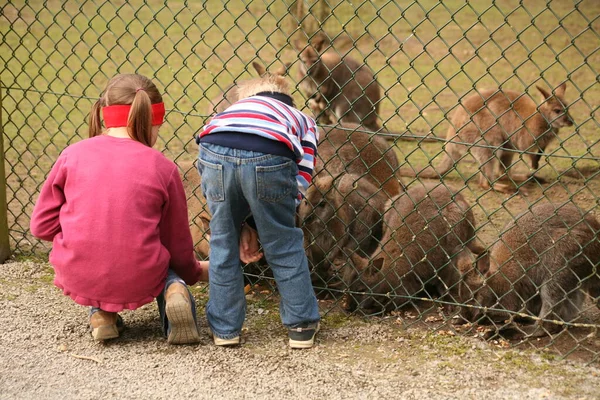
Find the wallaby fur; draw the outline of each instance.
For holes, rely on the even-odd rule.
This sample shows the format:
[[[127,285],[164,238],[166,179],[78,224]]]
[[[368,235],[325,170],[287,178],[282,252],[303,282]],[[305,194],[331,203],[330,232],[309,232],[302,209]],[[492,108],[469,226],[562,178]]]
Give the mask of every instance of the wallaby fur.
[[[328,177],[318,180],[308,189],[306,198],[301,204],[298,212],[304,234],[305,246],[312,269],[313,285],[322,287],[333,286],[331,264],[331,260],[341,256],[343,248],[356,252],[364,257],[369,256],[376,248],[382,236],[383,228],[382,224],[384,208],[389,198],[385,193],[368,178],[350,174],[343,174],[336,178]]]
[[[541,94],[543,103],[539,106],[526,94],[510,90],[494,89],[483,90],[467,97],[453,112],[446,138],[445,152],[442,162],[435,169],[431,166],[417,172],[411,168],[402,168],[400,172],[401,176],[414,176],[438,179],[449,171],[469,152],[473,155],[480,165],[479,185],[485,189],[491,188],[504,192],[514,192],[516,187],[512,184],[497,183],[498,178],[505,177],[506,170],[511,166],[515,150],[536,153],[523,155],[529,162],[532,175],[520,176],[514,175],[510,178],[514,181],[525,181],[533,177],[538,167],[541,154],[550,142],[555,139],[561,127],[574,125],[564,99],[566,83],[562,83],[552,94],[537,86]]]
[[[314,180],[330,177],[335,178],[344,173],[348,173],[367,177],[378,187],[382,187],[390,197],[396,196],[403,190],[401,184],[395,175],[399,165],[397,156],[393,148],[381,137],[358,130],[360,126],[353,124],[343,124],[339,127],[320,129],[320,137],[317,149],[317,161],[314,172]]]
[[[586,292],[591,296],[596,305],[600,308],[600,241],[598,235],[600,231],[600,222],[590,214],[586,214],[572,203],[558,204],[547,203],[533,206],[530,210],[519,215],[505,227],[498,240],[474,268],[473,257],[464,251],[457,259],[457,265],[463,276],[463,285],[461,289],[461,303],[490,308],[486,312],[476,308],[464,308],[462,314],[468,320],[474,322],[484,317],[499,324],[498,330],[518,331],[512,338],[537,337],[554,333],[563,329],[563,325],[537,320],[533,324],[517,327],[511,322],[515,315],[508,312],[518,312],[545,319],[570,322],[579,314]]]
[[[378,121],[379,106],[381,99],[381,90],[372,70],[364,63],[359,63],[348,55],[340,56],[336,50],[321,51],[329,44],[329,40],[325,34],[320,33],[315,36],[308,46],[298,40],[294,44],[299,53],[300,63],[299,76],[300,86],[309,98],[309,106],[317,116],[324,110],[328,109],[332,112],[328,115],[334,121],[327,121],[335,124],[339,121],[360,124],[373,131],[377,131],[380,127]]]
[[[199,195],[200,191],[201,178],[193,162],[183,161],[178,162],[181,172],[181,177],[188,201],[188,212],[191,223],[190,229],[194,244],[195,251],[205,260],[209,255],[209,250],[210,230],[209,225],[211,218],[210,213],[206,204],[204,196]]]
[[[238,85],[234,83],[229,85],[217,96],[213,98],[210,102],[208,110],[208,115],[213,115],[222,112],[241,98],[238,92]],[[279,68],[270,72],[267,71],[263,65],[255,61],[251,64],[262,79],[268,75],[281,76],[287,74],[288,63]]]
[[[447,187],[438,184],[437,186],[419,186],[411,189],[390,201],[385,211],[384,222],[385,231],[380,245],[369,259],[362,258],[356,253],[351,255],[351,260],[339,259],[333,262],[350,291],[346,306],[349,311],[358,309],[367,314],[392,311],[411,302],[406,296],[450,297],[456,301],[458,294],[459,272],[449,260],[463,247],[467,245],[476,255],[483,251],[475,235],[475,220],[469,204],[462,196]]]

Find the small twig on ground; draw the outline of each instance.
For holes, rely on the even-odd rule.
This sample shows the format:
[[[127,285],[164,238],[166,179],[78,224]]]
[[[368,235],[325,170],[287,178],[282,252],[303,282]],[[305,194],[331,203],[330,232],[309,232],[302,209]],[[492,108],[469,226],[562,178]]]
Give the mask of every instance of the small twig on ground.
[[[99,359],[92,357],[85,356],[79,355],[72,353],[70,355],[75,358],[86,360],[89,360],[94,361],[99,364],[103,364],[102,363]]]

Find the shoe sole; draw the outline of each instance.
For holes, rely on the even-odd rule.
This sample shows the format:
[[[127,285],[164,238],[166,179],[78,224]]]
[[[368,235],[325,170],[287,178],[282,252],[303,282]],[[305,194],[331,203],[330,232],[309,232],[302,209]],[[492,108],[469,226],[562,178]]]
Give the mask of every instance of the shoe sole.
[[[119,337],[119,333],[118,329],[116,325],[105,325],[92,329],[92,336],[94,340],[101,341],[117,338]]]
[[[168,344],[187,344],[198,343],[200,340],[196,323],[193,317],[189,302],[187,300],[181,293],[175,293],[170,296],[165,308],[166,315],[171,325],[171,329],[167,339]]]

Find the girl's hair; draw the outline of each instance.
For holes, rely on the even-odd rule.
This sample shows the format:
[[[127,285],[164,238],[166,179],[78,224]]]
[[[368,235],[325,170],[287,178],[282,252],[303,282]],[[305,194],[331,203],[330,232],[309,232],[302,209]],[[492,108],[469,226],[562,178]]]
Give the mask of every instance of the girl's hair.
[[[162,97],[155,85],[146,77],[136,74],[122,74],[116,76],[109,81],[106,88],[97,102],[93,105],[90,113],[89,128],[89,138],[102,134],[102,127],[100,117],[100,108],[113,105],[132,105],[128,120],[129,134],[133,139],[151,147],[152,121],[152,109],[150,105],[163,102]]]

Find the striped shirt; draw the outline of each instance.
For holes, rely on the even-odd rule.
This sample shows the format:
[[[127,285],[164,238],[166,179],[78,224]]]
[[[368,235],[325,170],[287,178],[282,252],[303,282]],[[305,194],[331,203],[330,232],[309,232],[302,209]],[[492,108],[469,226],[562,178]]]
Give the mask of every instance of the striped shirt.
[[[315,164],[317,150],[318,134],[315,121],[298,110],[276,99],[260,95],[240,100],[232,105],[224,111],[215,115],[209,123],[205,126],[199,136],[198,141],[207,135],[223,132],[236,132],[257,135],[261,137],[283,143],[294,153],[299,171],[297,178],[299,194],[298,200],[304,197],[307,189],[312,180],[312,175]]]

